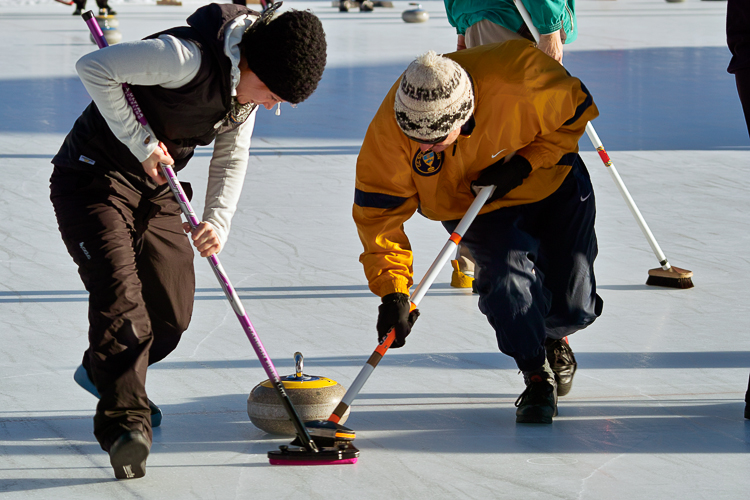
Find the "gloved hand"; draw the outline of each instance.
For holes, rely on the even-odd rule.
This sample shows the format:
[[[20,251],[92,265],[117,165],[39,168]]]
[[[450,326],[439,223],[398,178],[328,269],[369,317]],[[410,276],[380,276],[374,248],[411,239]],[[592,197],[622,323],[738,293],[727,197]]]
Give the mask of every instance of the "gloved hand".
[[[379,343],[383,341],[392,328],[395,328],[395,333],[396,337],[390,348],[398,348],[405,345],[405,339],[409,335],[411,328],[419,316],[420,312],[416,309],[410,312],[410,304],[409,296],[403,293],[392,293],[382,297],[382,303],[379,307],[379,313],[376,327],[378,334]]]
[[[532,168],[529,162],[523,157],[515,154],[511,159],[504,163],[503,159],[489,166],[483,170],[477,180],[471,182],[471,187],[476,196],[481,187],[492,185],[496,186],[495,190],[486,203],[492,202],[503,197],[513,189],[521,185],[531,172]]]

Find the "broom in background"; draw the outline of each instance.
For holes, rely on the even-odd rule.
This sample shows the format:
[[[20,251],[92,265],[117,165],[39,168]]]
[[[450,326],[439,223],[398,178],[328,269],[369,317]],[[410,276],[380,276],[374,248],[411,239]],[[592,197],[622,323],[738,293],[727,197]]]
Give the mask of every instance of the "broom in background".
[[[616,184],[658,260],[661,267],[649,270],[646,285],[660,286],[684,289],[693,287],[692,276],[692,271],[671,266],[661,249],[618,173],[613,163],[609,157],[592,124],[588,122],[586,126],[586,132],[588,136]],[[521,0],[514,0],[518,10],[535,39],[538,43],[540,36],[539,31],[534,25],[529,14]]]

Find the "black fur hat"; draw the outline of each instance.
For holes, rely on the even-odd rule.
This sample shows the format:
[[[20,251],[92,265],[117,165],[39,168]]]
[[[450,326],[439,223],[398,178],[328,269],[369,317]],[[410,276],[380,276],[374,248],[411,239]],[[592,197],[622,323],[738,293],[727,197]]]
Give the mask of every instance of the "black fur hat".
[[[290,10],[276,17],[261,18],[248,29],[241,42],[241,49],[249,67],[272,92],[284,100],[294,104],[304,101],[314,92],[322,76],[326,62],[326,50],[327,46],[321,21],[309,11]]]

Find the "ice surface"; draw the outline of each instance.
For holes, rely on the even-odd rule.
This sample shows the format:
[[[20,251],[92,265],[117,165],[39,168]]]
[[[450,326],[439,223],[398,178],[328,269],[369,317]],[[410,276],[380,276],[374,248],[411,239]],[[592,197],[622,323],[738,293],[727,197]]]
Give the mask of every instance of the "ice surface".
[[[0,1],[0,218],[5,222],[0,232],[0,491],[3,499],[186,498],[276,498],[745,499],[750,488],[750,422],[741,418],[750,362],[748,323],[750,143],[731,74],[726,74],[725,1],[579,0],[579,38],[564,55],[567,69],[586,83],[602,112],[594,126],[671,264],[693,270],[695,289],[685,290],[646,288],[647,270],[659,265],[609,176],[585,137],[580,144],[596,188],[600,253],[595,267],[605,312],[594,325],[570,338],[580,366],[572,392],[560,401],[560,415],[551,427],[516,426],[513,403],[524,385],[512,361],[497,351],[494,335],[469,292],[449,288],[446,269],[420,305],[422,315],[405,348],[389,352],[357,398],[347,425],[356,430],[361,457],[356,466],[270,467],[265,453],[287,442],[254,429],[245,412],[247,394],[265,375],[207,263],[196,260],[198,287],[193,321],[176,352],[149,371],[148,394],[164,411],[163,425],[156,430],[146,478],[118,483],[91,432],[95,400],[71,379],[87,343],[86,294],[60,239],[48,195],[49,162],[88,98],[73,69],[76,59],[95,48],[72,8],[50,1]],[[424,25],[401,22],[407,1],[370,13],[341,13],[325,1],[296,1],[283,6],[311,9],[322,18],[328,37],[330,62],[318,92],[296,109],[284,105],[281,116],[260,112],[243,196],[222,261],[280,374],[292,373],[294,351],[304,352],[307,372],[350,384],[375,346],[376,297],[369,293],[358,258],[361,248],[351,216],[355,159],[367,126],[387,90],[412,58],[425,50],[452,51],[456,41],[440,1],[421,2],[432,16]],[[202,1],[183,0],[183,7],[156,6],[154,2],[113,2],[125,41],[180,24]],[[406,224],[415,252],[416,277],[421,277],[448,237],[440,225],[417,216]],[[210,148],[202,148],[180,176],[196,188],[195,207],[201,213]]]

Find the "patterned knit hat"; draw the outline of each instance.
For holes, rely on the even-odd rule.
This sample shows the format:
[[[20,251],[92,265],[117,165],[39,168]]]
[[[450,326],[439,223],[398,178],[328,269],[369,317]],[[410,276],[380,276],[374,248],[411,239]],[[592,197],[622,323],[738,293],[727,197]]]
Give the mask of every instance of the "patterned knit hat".
[[[394,110],[399,127],[409,137],[418,142],[429,143],[439,142],[451,132],[468,121],[474,109],[474,99],[471,81],[467,72],[457,63],[430,50],[419,57],[409,65],[404,73],[395,96]]]

